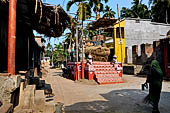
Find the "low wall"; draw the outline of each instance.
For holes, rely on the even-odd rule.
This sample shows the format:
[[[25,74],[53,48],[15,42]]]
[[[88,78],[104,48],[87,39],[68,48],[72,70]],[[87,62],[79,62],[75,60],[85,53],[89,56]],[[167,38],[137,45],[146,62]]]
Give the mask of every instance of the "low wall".
[[[3,104],[8,103],[12,102],[11,101],[12,92],[14,91],[19,87],[21,79],[19,75],[11,76],[1,76],[1,73],[0,75],[0,100]]]

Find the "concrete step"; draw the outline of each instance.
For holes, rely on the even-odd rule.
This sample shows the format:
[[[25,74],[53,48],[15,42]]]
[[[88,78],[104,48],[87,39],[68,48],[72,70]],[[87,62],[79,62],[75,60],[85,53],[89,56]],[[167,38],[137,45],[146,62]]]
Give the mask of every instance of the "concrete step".
[[[99,77],[101,78],[96,78],[96,81],[100,84],[109,84],[118,83],[122,83],[123,82],[121,77],[106,77],[108,78],[104,77]]]
[[[114,67],[114,66],[110,64],[111,65],[94,65],[93,64],[94,68],[99,68],[104,67],[105,68],[110,67]]]
[[[55,104],[51,103],[47,103],[49,104],[45,104],[45,109],[43,113],[56,113],[56,109]]]
[[[10,103],[6,104],[5,104],[0,107],[0,113],[12,113],[13,109],[13,105]]]
[[[101,71],[103,70],[98,70],[94,72],[96,73],[94,74],[118,74],[118,72],[113,70],[109,71],[111,70],[107,70]]]
[[[44,90],[36,90],[35,95],[34,103],[36,111],[39,112],[40,112],[44,111],[45,103],[45,99]]]
[[[29,109],[33,108],[34,104],[34,100],[36,87],[35,85],[27,85],[25,89],[24,90],[24,102],[22,104],[24,105],[21,105],[23,109]]]
[[[120,77],[118,73],[116,74],[96,74],[95,77],[98,78],[109,78]]]
[[[35,113],[34,110],[30,109],[21,109],[18,111],[13,112],[15,113]]]
[[[95,68],[95,71],[112,71],[110,70],[114,71],[116,69],[112,67],[107,67],[109,68]]]
[[[93,65],[110,65],[112,63],[110,62],[95,62],[94,60]]]

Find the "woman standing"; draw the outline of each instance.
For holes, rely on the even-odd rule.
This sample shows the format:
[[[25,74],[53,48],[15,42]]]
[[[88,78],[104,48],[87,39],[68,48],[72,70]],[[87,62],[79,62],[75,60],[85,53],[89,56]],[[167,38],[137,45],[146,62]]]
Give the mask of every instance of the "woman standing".
[[[147,79],[145,83],[145,84],[149,83],[149,94],[145,97],[144,101],[147,103],[148,103],[152,104],[153,108],[153,109],[152,113],[160,113],[158,108],[158,104],[160,99],[160,97],[162,86],[163,77],[163,73],[161,69],[158,61],[156,60],[152,60],[150,69],[150,73],[148,74]]]

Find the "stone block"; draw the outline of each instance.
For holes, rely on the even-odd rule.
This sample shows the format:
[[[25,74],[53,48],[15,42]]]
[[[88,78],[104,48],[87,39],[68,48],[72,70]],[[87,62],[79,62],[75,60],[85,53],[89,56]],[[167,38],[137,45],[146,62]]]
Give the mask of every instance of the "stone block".
[[[24,101],[24,82],[21,82],[20,87],[19,100],[19,105],[22,106]]]
[[[127,74],[134,75],[135,73],[135,69],[134,65],[126,65],[128,66],[123,66],[123,74]]]
[[[143,66],[144,65],[135,65],[135,73],[134,74],[136,75],[140,73],[141,73]]]
[[[43,113],[55,113],[56,109],[55,104],[51,103],[49,103],[45,105],[45,112]]]
[[[34,105],[34,109],[38,112],[44,111],[45,105],[45,98],[44,91],[42,90],[36,90],[35,97]]]
[[[35,89],[35,85],[27,85],[24,91],[24,100],[22,108],[26,109],[30,109],[34,107],[34,103],[35,91],[36,87]]]
[[[30,109],[22,109],[15,112],[16,113],[35,113],[34,110]]]
[[[6,104],[5,104],[0,107],[0,113],[12,113],[13,109],[13,105],[10,103]]]
[[[142,65],[124,65],[123,68],[123,74],[126,74],[135,75],[141,72],[142,68]]]
[[[0,97],[0,101],[3,103],[10,103],[11,101],[11,95],[14,90],[20,86],[21,79],[19,75],[14,75],[16,76],[0,76],[0,92],[1,90]]]

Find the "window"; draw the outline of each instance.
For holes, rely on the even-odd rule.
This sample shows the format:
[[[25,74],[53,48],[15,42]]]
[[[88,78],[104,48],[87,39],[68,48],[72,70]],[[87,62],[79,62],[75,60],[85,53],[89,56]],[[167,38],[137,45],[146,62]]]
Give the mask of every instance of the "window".
[[[117,27],[116,30],[116,38],[120,38],[120,34],[119,27]],[[121,35],[123,39],[124,37],[124,27],[121,27]]]
[[[140,23],[140,19],[136,19],[136,23]]]

